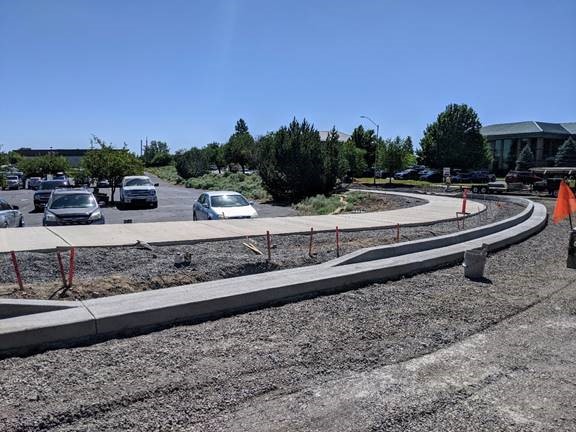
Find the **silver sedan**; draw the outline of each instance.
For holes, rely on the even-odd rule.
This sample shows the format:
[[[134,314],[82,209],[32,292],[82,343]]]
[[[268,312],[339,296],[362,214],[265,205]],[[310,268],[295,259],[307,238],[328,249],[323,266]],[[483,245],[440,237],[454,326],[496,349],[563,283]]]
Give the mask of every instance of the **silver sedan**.
[[[24,226],[24,221],[22,213],[20,211],[18,206],[9,205],[11,204],[0,198],[0,228],[16,227],[20,227]]]

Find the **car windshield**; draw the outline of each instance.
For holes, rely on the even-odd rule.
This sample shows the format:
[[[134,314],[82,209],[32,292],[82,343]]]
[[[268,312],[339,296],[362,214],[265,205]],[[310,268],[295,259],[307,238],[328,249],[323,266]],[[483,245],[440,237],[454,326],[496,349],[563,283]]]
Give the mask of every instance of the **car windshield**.
[[[18,177],[16,176],[7,176],[7,179],[10,180],[18,180]]]
[[[131,179],[126,181],[125,186],[148,186],[152,184],[150,180],[146,178],[134,178],[136,179]]]
[[[211,199],[212,207],[233,207],[248,206],[249,204],[243,196],[239,195],[221,195],[219,196],[212,196]]]
[[[51,190],[55,189],[59,187],[64,187],[67,183],[63,181],[46,181],[41,183],[40,188],[42,190]]]
[[[93,196],[86,194],[64,194],[54,198],[50,207],[52,209],[79,208],[88,208],[96,206],[96,202]]]

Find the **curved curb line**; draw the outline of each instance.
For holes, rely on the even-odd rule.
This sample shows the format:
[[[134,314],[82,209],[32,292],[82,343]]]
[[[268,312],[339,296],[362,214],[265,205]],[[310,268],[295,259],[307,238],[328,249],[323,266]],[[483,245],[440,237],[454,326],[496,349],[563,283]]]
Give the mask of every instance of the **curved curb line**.
[[[320,294],[341,291],[379,281],[393,280],[403,276],[427,271],[461,261],[465,251],[486,245],[489,250],[496,250],[521,241],[545,228],[547,220],[546,207],[524,200],[529,216],[525,219],[513,217],[517,223],[509,227],[508,220],[500,222],[502,230],[457,243],[375,260],[329,266],[323,265],[278,271],[216,281],[84,301],[78,307],[0,320],[0,356],[21,355],[49,348],[68,346],[99,341],[121,336],[151,331],[178,323],[203,321],[272,305],[284,303]],[[460,236],[470,236],[469,232],[461,232]],[[479,229],[475,229],[477,235],[484,232]]]

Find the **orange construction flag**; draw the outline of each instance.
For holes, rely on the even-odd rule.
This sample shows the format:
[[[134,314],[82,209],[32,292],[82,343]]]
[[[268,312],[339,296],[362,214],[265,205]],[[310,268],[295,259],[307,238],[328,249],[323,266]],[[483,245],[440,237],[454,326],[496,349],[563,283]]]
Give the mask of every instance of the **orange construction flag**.
[[[560,181],[560,185],[553,215],[553,222],[557,223],[564,219],[576,211],[576,198],[574,194],[568,185],[564,181]]]

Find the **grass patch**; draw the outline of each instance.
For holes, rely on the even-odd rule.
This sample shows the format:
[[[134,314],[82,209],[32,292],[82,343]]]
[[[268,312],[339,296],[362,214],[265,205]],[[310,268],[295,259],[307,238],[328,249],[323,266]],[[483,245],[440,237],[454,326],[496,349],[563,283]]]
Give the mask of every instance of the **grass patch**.
[[[171,165],[167,166],[157,167],[148,167],[144,170],[170,183],[175,184],[180,184],[184,182],[183,178],[178,175],[175,166]]]
[[[342,195],[332,195],[327,197],[322,194],[306,198],[293,206],[301,215],[326,215],[334,213],[338,208],[347,206],[341,200]]]
[[[239,192],[247,198],[255,200],[266,200],[270,198],[268,194],[263,187],[261,179],[257,174],[246,175],[242,173],[233,173],[227,172],[223,174],[207,174],[200,177],[188,179],[185,183],[186,187],[205,190],[225,190]]]

